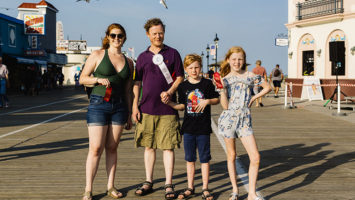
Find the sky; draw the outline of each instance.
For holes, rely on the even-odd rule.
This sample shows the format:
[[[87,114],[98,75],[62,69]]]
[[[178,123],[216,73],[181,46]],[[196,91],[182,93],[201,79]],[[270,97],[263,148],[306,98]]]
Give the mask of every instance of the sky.
[[[87,41],[88,46],[101,46],[101,38],[105,36],[106,27],[112,23],[120,23],[127,31],[127,40],[123,47],[124,51],[133,46],[135,50],[136,57],[150,45],[143,27],[147,19],[155,17],[161,18],[166,25],[165,44],[178,50],[182,58],[189,53],[205,54],[203,61],[203,66],[207,64],[206,53],[207,44],[212,44],[217,32],[219,40],[218,61],[222,60],[230,47],[235,46],[243,47],[247,55],[247,63],[250,63],[249,70],[255,67],[255,61],[260,59],[269,74],[276,64],[280,64],[281,69],[287,74],[287,47],[281,47],[275,46],[275,38],[280,34],[287,34],[286,24],[288,15],[287,0],[167,0],[167,10],[156,0],[92,0],[88,3],[74,0],[46,0],[60,10],[57,14],[57,21],[62,21],[64,30],[65,39],[76,40],[82,39]],[[17,8],[22,2],[37,3],[41,0],[0,0],[0,12],[13,17],[17,17]],[[210,57],[209,63],[215,62]]]

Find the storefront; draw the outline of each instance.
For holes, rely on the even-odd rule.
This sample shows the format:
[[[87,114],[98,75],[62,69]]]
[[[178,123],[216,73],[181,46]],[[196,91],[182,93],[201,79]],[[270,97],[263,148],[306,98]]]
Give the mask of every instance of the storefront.
[[[302,83],[305,77],[311,76],[319,79],[322,84],[331,84],[336,82],[337,76],[340,84],[355,84],[355,28],[355,1],[351,0],[326,0],[322,1],[314,0],[289,0],[289,15],[287,27],[289,32],[288,67],[288,77],[287,82]],[[335,87],[322,87],[324,99],[328,99],[333,94]],[[355,91],[353,87],[343,87],[341,90],[348,96],[355,96]],[[294,96],[301,97],[302,86],[298,86],[294,88]]]

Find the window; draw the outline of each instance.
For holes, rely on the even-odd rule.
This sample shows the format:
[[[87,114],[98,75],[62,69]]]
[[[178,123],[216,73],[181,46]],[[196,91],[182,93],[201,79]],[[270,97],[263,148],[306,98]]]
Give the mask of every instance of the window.
[[[314,51],[303,51],[302,71],[302,75],[305,76],[313,76],[314,74]]]

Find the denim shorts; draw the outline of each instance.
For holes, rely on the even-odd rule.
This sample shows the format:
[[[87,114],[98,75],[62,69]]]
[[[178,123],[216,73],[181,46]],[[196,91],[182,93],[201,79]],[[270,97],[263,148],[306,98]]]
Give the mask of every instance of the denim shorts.
[[[91,95],[90,98],[90,103],[88,107],[87,118],[87,125],[90,126],[103,126],[111,124],[116,125],[123,125],[127,122],[128,116],[128,111],[127,106],[124,100],[122,99],[112,99],[111,98],[109,102],[104,101],[102,96],[95,95]]]
[[[209,134],[205,135],[198,135],[186,133],[184,133],[183,138],[184,138],[184,142],[185,160],[188,162],[195,162],[197,158],[196,157],[196,149],[198,149],[200,163],[207,163],[211,160],[210,147],[210,136]]]

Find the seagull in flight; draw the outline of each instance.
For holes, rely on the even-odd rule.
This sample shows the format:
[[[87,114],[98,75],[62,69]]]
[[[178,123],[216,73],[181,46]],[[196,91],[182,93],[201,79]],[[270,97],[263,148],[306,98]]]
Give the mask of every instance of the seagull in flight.
[[[167,10],[168,8],[166,2],[165,1],[167,0],[160,0],[160,4],[162,4]]]

